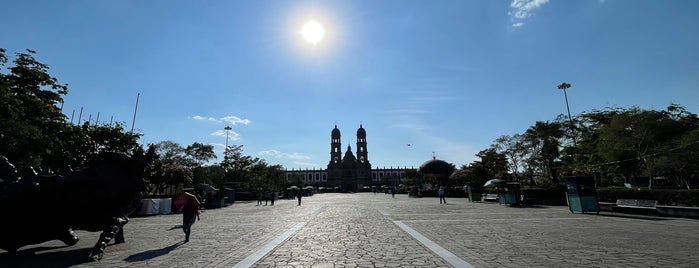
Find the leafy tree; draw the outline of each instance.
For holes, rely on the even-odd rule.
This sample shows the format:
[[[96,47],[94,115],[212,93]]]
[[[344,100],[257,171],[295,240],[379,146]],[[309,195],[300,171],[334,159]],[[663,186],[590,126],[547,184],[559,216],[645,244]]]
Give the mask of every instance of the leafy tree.
[[[488,177],[486,178],[492,178],[496,177],[505,178],[507,175],[508,166],[506,154],[502,153],[498,153],[495,148],[492,147],[487,149],[483,150],[476,154],[481,160],[477,162],[482,166]]]
[[[492,146],[497,152],[506,156],[507,160],[507,166],[509,171],[512,175],[516,181],[519,181],[520,168],[522,164],[524,158],[526,154],[526,149],[523,135],[519,134],[512,135],[514,136],[503,135],[496,139],[496,143]]]
[[[201,143],[196,142],[186,147],[184,150],[185,155],[194,161],[196,164],[200,166],[209,161],[217,158],[215,152],[214,154],[213,145],[205,145]]]
[[[527,143],[527,147],[529,148],[529,155],[528,164],[531,166],[538,166],[538,170],[544,171],[548,176],[551,183],[556,184],[559,182],[557,166],[556,165],[556,161],[560,155],[560,139],[564,134],[561,124],[556,122],[545,122],[537,121],[534,126],[530,127],[524,134],[524,139]]]
[[[645,173],[648,178],[648,188],[652,188],[652,179],[656,174],[656,169],[661,163],[657,161],[663,159],[656,156],[670,149],[675,141],[691,127],[673,118],[669,111],[655,111],[645,110],[635,107],[614,115],[609,124],[600,129],[600,153],[609,161],[616,161],[629,163],[627,176],[632,178],[637,177]],[[671,107],[674,111],[677,107]]]
[[[175,142],[171,141],[162,141],[157,144],[157,155],[153,169],[150,174],[149,178],[151,182],[155,187],[156,192],[162,191],[169,186],[205,183],[220,183],[224,175],[223,170],[216,167],[202,167],[203,163],[215,157],[212,145],[205,145],[196,142],[186,148]]]
[[[63,96],[68,93],[67,84],[62,84],[48,73],[49,67],[34,58],[35,51],[28,50],[23,53],[16,53],[13,66],[8,68],[9,73],[0,73],[0,153],[21,169],[33,167],[42,173],[66,173],[76,167],[83,166],[89,158],[100,150],[107,150],[127,153],[136,146],[140,134],[125,132],[119,123],[115,126],[92,126],[88,123],[82,126],[73,125],[66,121],[66,116],[62,113],[59,104],[63,103]],[[0,49],[0,66],[4,67],[8,60],[4,49]],[[30,175],[26,170],[23,175]]]

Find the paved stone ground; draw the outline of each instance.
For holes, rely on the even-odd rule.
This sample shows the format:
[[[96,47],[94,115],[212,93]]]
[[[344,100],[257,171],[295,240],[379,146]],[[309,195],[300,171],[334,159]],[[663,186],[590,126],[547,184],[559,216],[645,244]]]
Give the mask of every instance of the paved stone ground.
[[[696,253],[699,246],[699,220],[675,218],[645,217],[611,213],[593,214],[571,214],[566,207],[512,207],[489,203],[471,203],[464,199],[448,199],[449,205],[440,205],[437,198],[412,198],[402,195],[359,193],[355,194],[321,194],[303,198],[302,206],[297,206],[296,200],[280,200],[273,206],[255,206],[256,202],[240,202],[222,209],[206,210],[193,228],[191,242],[182,244],[184,236],[180,228],[181,216],[176,214],[133,218],[125,228],[126,243],[108,246],[102,262],[88,262],[87,255],[100,234],[78,231],[81,240],[76,246],[66,247],[58,241],[23,247],[15,255],[0,250],[0,267],[285,267],[446,267],[471,265],[477,267],[699,267],[699,257]]]

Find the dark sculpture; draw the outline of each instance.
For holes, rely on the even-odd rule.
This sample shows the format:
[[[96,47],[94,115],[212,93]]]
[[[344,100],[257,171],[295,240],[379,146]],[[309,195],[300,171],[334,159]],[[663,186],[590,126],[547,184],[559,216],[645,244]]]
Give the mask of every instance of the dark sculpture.
[[[150,147],[146,154],[141,148],[131,156],[122,153],[104,152],[98,154],[89,162],[88,166],[64,176],[48,176],[42,175],[25,178],[19,178],[15,169],[4,157],[0,157],[0,211],[3,215],[0,221],[0,248],[13,252],[25,245],[35,244],[57,239],[68,245],[75,245],[79,239],[73,230],[84,230],[93,232],[102,231],[100,237],[89,255],[95,260],[101,259],[105,248],[112,239],[117,243],[124,243],[123,227],[128,221],[127,216],[140,206],[140,200],[147,188],[144,178],[146,167],[152,162],[155,147]]]

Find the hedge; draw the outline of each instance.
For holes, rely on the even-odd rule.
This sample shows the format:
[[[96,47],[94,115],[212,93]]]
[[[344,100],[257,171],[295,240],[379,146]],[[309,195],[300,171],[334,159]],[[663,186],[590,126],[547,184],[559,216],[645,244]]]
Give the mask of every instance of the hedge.
[[[675,206],[699,206],[699,190],[651,190],[643,189],[639,190],[629,189],[616,189],[612,188],[608,189],[597,189],[598,198],[600,202],[616,202],[617,199],[641,199],[658,200],[658,205]]]

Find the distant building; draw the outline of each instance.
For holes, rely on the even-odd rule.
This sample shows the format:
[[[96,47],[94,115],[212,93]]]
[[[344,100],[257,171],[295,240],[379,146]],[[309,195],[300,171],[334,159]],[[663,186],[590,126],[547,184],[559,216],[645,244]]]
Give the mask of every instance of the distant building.
[[[330,160],[325,170],[321,169],[298,169],[286,170],[286,181],[292,183],[299,180],[309,185],[314,185],[320,187],[329,187],[336,188],[341,191],[360,191],[366,187],[386,185],[397,185],[404,182],[406,178],[405,170],[415,170],[415,168],[402,168],[398,167],[382,168],[376,168],[372,169],[368,154],[366,131],[361,124],[357,132],[356,155],[352,152],[352,148],[349,144],[344,154],[342,156],[341,131],[335,126],[331,133],[330,154]]]

